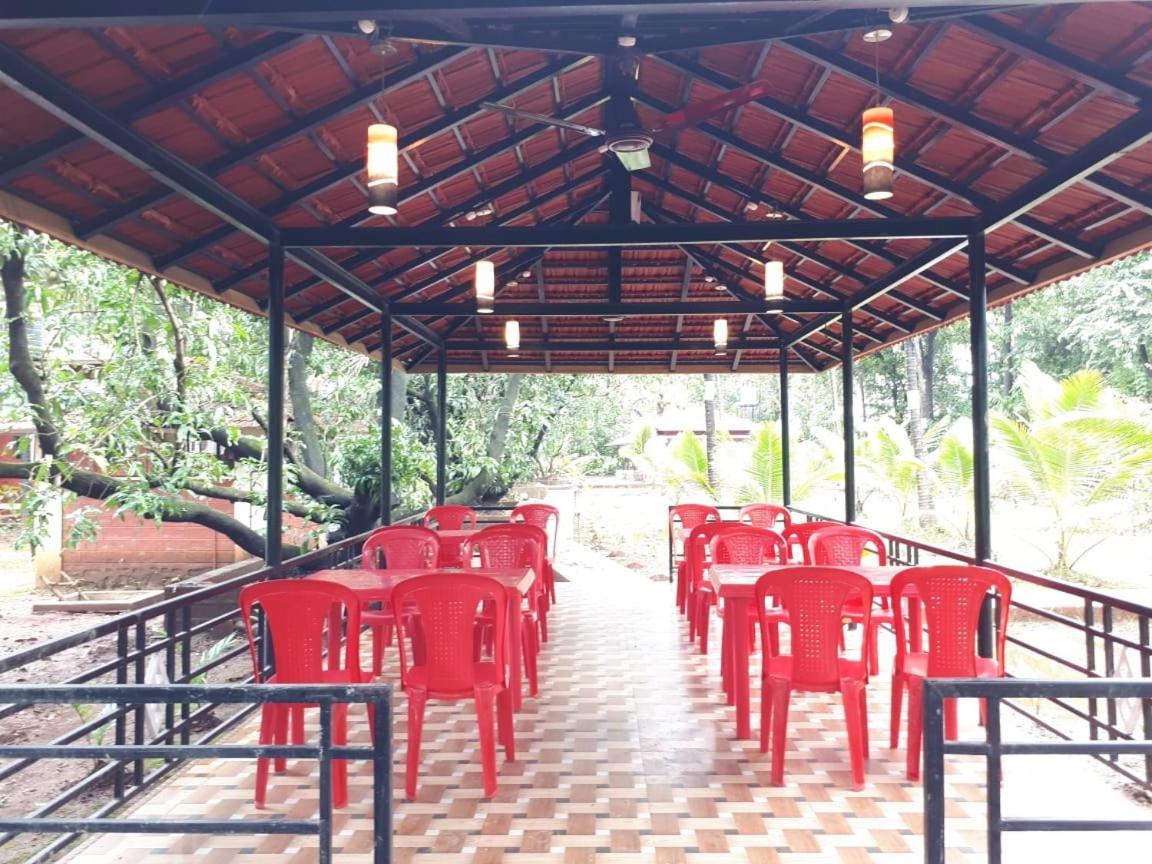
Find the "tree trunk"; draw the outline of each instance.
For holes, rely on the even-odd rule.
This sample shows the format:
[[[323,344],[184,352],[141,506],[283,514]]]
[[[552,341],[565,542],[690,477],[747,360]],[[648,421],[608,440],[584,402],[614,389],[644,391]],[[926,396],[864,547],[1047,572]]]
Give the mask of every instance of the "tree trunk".
[[[515,374],[508,376],[505,392],[498,409],[488,439],[486,454],[492,460],[499,461],[504,457],[513,412],[522,380],[522,375]],[[481,498],[492,487],[493,479],[485,468],[474,478],[466,483],[460,491],[446,499],[446,504],[472,504]]]
[[[716,444],[715,399],[717,386],[715,376],[706,372],[703,376],[704,384],[704,400],[705,446],[707,466],[707,476],[709,485],[714,491],[717,485],[715,452]]]
[[[1142,341],[1137,343],[1138,356],[1150,391],[1152,393],[1152,360],[1146,343]]]
[[[1009,398],[1015,386],[1014,373],[1013,314],[1013,303],[1009,302],[1004,306],[1004,335],[1002,364],[1003,368],[1002,380],[1002,394],[1005,399]]]
[[[919,337],[921,353],[920,361],[920,370],[921,414],[925,428],[936,419],[934,400],[936,338],[938,331],[932,330]]]
[[[292,420],[294,428],[299,432],[303,447],[302,462],[311,470],[322,477],[327,477],[326,459],[318,427],[312,410],[308,379],[307,363],[314,345],[314,336],[294,330],[288,349],[287,382],[293,416]]]
[[[908,432],[916,459],[924,463],[927,456],[924,445],[924,426],[921,411],[921,389],[918,371],[922,367],[919,356],[919,339],[907,339],[903,344],[906,380],[907,400]],[[929,474],[925,469],[917,472],[917,513],[920,526],[927,527],[935,524],[934,504]]]

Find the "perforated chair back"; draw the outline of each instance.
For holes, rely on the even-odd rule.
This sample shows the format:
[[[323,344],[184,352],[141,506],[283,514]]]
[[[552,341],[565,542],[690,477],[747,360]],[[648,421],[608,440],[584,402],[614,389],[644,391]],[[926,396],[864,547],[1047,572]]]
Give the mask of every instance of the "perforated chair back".
[[[545,532],[548,542],[546,554],[550,560],[555,559],[557,552],[560,512],[555,506],[540,502],[527,502],[516,507],[511,511],[509,519],[514,523],[521,522],[539,527]]]
[[[475,637],[477,623],[483,612],[483,623],[494,627],[491,666],[501,677],[505,668],[505,652],[507,604],[506,590],[499,582],[489,577],[463,572],[437,572],[403,581],[392,592],[393,609],[400,635],[399,650],[402,684],[407,688],[418,680],[419,687],[434,696],[470,696],[478,682]],[[423,648],[420,664],[410,663],[408,644],[419,641]]]
[[[760,611],[766,658],[781,657],[769,636],[769,627],[786,623],[790,631],[791,680],[797,689],[832,691],[839,689],[842,668],[839,649],[844,608],[851,601],[862,603],[864,611],[863,628],[867,634],[873,587],[867,579],[853,572],[827,567],[806,566],[784,568],[767,573],[758,580],[755,589],[757,607]],[[784,621],[771,613],[772,600],[787,613]],[[861,646],[861,668],[863,668],[863,646]]]
[[[810,535],[807,542],[808,552],[807,560],[816,565],[843,566],[855,566],[866,564],[886,565],[888,561],[885,541],[881,536],[870,530],[851,525],[836,525],[819,529]]]
[[[922,604],[927,631],[927,677],[976,677],[977,657],[977,637],[981,607],[990,592],[996,595],[997,632],[996,659],[1003,665],[1012,586],[1005,575],[990,568],[962,565],[942,565],[910,568],[899,573],[891,582],[891,597],[903,607],[909,599],[908,590],[913,589],[916,600]],[[896,666],[901,669],[908,645],[903,614],[894,615],[897,646]]]
[[[426,513],[423,520],[424,527],[446,530],[459,530],[467,528],[475,528],[477,524],[477,512],[471,508],[461,505],[440,505],[430,508]]]
[[[747,523],[753,526],[773,530],[784,535],[792,524],[791,515],[787,508],[777,505],[765,503],[755,503],[742,506],[739,511],[738,521]]]
[[[361,554],[362,565],[369,569],[423,569],[435,567],[439,556],[440,539],[436,532],[422,526],[392,526],[376,530],[365,541]]]
[[[730,526],[734,523],[720,522],[706,522],[692,529],[684,545],[685,565],[687,571],[689,584],[694,590],[701,583],[706,568],[711,559],[710,544],[717,532],[726,526]]]
[[[844,523],[828,521],[813,521],[811,522],[794,522],[783,534],[789,548],[790,560],[796,563],[812,564],[808,545],[808,541],[811,535],[820,530],[831,527],[838,527]]]
[[[317,683],[340,680],[344,676],[354,684],[359,678],[360,605],[354,592],[342,585],[319,581],[285,579],[247,585],[240,591],[239,600],[257,680],[262,676],[258,665],[253,620],[254,609],[258,607],[263,611],[275,656],[275,678],[278,683]],[[329,642],[328,628],[333,621],[345,623],[344,652],[326,652]]]
[[[714,533],[710,542],[710,551],[712,559],[715,563],[756,565],[761,564],[783,564],[788,562],[787,546],[780,534],[769,529],[755,527],[748,525],[728,523],[723,525]]]
[[[674,539],[685,540],[694,528],[709,521],[721,521],[720,511],[715,506],[696,504],[680,504],[671,508],[669,512],[669,526],[670,536]]]

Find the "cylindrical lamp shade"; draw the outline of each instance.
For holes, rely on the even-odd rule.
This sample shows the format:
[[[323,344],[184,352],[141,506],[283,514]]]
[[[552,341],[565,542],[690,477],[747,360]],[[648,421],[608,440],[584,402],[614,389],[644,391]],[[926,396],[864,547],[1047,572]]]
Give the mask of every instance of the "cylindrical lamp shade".
[[[520,341],[520,327],[518,321],[514,320],[510,320],[505,323],[505,341],[509,357],[519,357]]]
[[[894,132],[894,118],[893,109],[886,107],[874,107],[863,112],[862,123],[863,194],[867,200],[885,200],[893,196],[894,153],[895,149]]]
[[[387,124],[373,124],[368,127],[368,135],[366,169],[370,212],[379,215],[395,215],[398,211],[398,153],[396,128]]]
[[[764,262],[764,286],[765,300],[778,300],[784,297],[784,266],[782,261],[774,260]]]
[[[474,270],[474,285],[478,312],[487,314],[493,311],[495,287],[495,277],[494,262],[486,260],[475,261]]]
[[[714,321],[713,332],[715,351],[716,356],[722,356],[727,353],[728,343],[728,321],[722,317]]]

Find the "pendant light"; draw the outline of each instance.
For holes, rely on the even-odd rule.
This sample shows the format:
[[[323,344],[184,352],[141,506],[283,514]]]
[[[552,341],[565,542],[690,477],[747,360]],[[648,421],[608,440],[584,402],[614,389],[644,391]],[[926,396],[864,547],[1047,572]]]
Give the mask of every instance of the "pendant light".
[[[481,260],[474,263],[474,286],[478,313],[488,314],[493,312],[493,308],[495,288],[495,279],[494,262],[487,260]]]
[[[724,356],[727,354],[728,342],[728,321],[722,317],[714,320],[713,331],[713,336],[716,356]]]
[[[509,357],[519,357],[520,343],[520,327],[517,320],[508,320],[505,324],[504,332],[506,345]]]
[[[395,127],[388,124],[371,124],[368,129],[366,167],[369,202],[369,212],[379,215],[395,215],[398,211],[398,160],[397,131]]]
[[[876,201],[890,199],[893,195],[894,156],[895,152],[894,127],[894,113],[892,109],[881,105],[879,70],[879,40],[874,40],[875,93],[874,106],[865,110],[862,116],[862,138],[861,149],[863,169],[863,194],[865,199]]]
[[[782,261],[776,260],[769,260],[764,262],[764,293],[765,299],[771,301],[784,299],[784,266]]]

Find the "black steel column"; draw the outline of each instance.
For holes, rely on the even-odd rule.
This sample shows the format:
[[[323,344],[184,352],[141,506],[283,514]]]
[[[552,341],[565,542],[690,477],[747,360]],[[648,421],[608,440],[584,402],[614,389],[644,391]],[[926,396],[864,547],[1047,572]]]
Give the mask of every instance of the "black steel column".
[[[392,489],[392,320],[390,312],[386,311],[382,314],[381,327],[381,378],[380,382],[381,398],[381,420],[380,439],[381,451],[380,484],[380,525],[385,526],[390,524]]]
[[[278,576],[282,557],[283,464],[285,379],[284,374],[285,340],[284,289],[284,251],[278,241],[269,245],[268,310],[267,437],[266,541],[265,560],[267,565],[275,570],[273,576]]]
[[[436,430],[436,504],[444,504],[446,492],[446,467],[447,387],[447,351],[443,347],[438,355],[437,364],[437,404],[438,426]]]
[[[790,453],[789,391],[788,386],[788,347],[782,344],[779,355],[780,376],[779,381],[781,455],[782,469],[782,504],[788,507],[791,503]]]
[[[842,352],[841,356],[843,419],[845,506],[845,522],[853,523],[856,516],[856,499],[854,433],[854,380],[853,331],[852,310],[847,306],[841,316],[842,332]]]
[[[981,232],[969,236],[968,243],[970,310],[970,344],[972,363],[972,413],[975,558],[979,564],[991,559],[991,532],[988,407],[987,328],[987,292],[985,276],[985,235]],[[993,618],[991,604],[986,602],[981,612],[978,646],[981,656],[991,656],[993,648]]]

